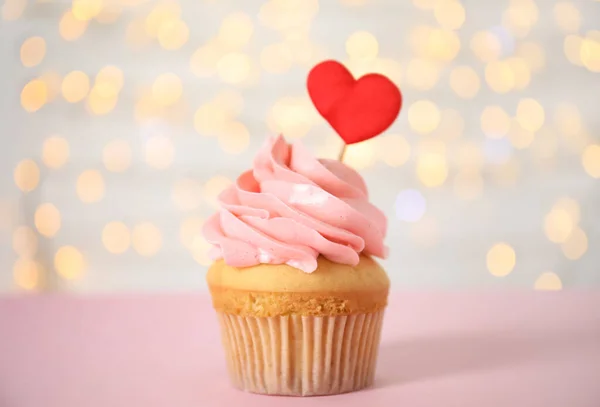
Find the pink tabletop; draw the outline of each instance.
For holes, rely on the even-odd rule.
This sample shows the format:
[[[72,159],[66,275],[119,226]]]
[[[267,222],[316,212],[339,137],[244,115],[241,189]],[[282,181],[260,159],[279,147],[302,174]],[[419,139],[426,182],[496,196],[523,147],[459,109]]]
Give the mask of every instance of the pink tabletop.
[[[251,395],[231,389],[227,380],[216,320],[206,297],[189,295],[77,297],[49,296],[0,299],[0,407],[83,407],[332,406],[537,407],[600,407],[600,294],[595,292],[529,293],[488,293],[477,294],[453,293],[396,293],[387,312],[380,354],[376,387],[361,392],[337,396],[300,399]]]

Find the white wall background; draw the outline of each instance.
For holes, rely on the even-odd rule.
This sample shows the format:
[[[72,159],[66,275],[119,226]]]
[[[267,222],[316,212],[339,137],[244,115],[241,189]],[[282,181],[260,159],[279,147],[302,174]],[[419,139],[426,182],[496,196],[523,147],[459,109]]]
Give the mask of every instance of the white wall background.
[[[308,69],[324,57],[347,62],[355,73],[382,71],[399,83],[405,98],[400,119],[385,135],[351,149],[347,162],[360,170],[369,184],[373,201],[388,213],[390,258],[383,261],[396,287],[494,287],[557,288],[600,284],[600,115],[600,1],[510,0],[492,2],[443,0],[200,1],[78,0],[71,2],[4,0],[0,25],[0,291],[49,290],[81,291],[205,289],[206,244],[196,233],[203,219],[215,210],[212,202],[225,177],[230,180],[249,166],[264,138],[280,131],[303,142],[318,155],[335,157],[341,144],[312,108],[304,90]]]

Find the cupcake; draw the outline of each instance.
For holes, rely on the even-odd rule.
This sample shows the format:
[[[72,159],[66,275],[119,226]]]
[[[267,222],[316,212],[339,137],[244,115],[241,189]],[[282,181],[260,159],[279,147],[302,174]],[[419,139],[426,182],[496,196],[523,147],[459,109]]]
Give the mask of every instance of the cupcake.
[[[214,307],[218,315],[229,375],[234,386],[245,391],[262,394],[297,396],[331,395],[359,390],[373,384],[384,310],[386,306],[390,282],[385,272],[371,256],[385,257],[388,251],[383,242],[386,230],[386,219],[383,213],[369,202],[366,185],[358,173],[339,161],[315,158],[300,144],[289,145],[282,137],[269,139],[257,155],[252,169],[242,174],[233,185],[219,196],[221,210],[206,221],[203,232],[212,247],[211,256],[215,261],[206,275]]]

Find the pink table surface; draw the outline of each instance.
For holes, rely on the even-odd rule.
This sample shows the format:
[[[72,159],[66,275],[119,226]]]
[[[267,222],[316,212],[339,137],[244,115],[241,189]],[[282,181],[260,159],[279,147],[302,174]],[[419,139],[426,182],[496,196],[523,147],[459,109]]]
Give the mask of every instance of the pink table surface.
[[[189,294],[76,297],[62,296],[39,296],[0,299],[0,407],[84,407],[293,406],[337,406],[536,407],[600,407],[600,292],[528,293],[395,293],[387,310],[375,388],[360,392],[332,397],[298,398],[267,397],[244,393],[230,388],[226,375],[216,320],[206,296]]]

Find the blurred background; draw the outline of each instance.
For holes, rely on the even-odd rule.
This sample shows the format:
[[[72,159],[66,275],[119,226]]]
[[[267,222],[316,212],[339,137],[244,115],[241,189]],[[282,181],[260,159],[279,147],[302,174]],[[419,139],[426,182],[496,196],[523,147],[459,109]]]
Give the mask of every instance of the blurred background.
[[[328,57],[342,61],[357,75],[380,71],[401,86],[405,102],[399,119],[384,136],[350,147],[345,160],[366,178],[373,201],[389,215],[388,243],[392,255],[384,262],[396,289],[496,287],[500,288],[553,289],[600,285],[600,113],[600,1],[509,0],[492,1],[448,0],[273,0],[265,1],[147,0],[0,0],[0,108],[2,147],[0,151],[0,291],[46,291],[101,292],[129,290],[204,290],[208,245],[199,234],[204,219],[216,210],[215,196],[249,166],[266,137],[282,133],[291,141],[303,143],[318,156],[336,158],[342,143],[311,105],[304,85],[312,65]]]

